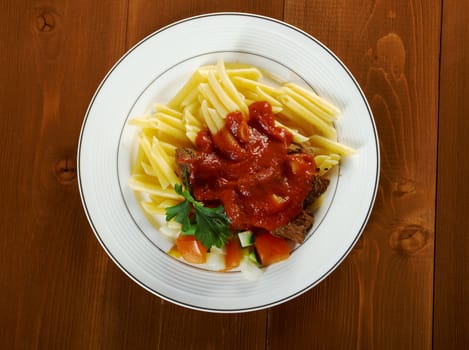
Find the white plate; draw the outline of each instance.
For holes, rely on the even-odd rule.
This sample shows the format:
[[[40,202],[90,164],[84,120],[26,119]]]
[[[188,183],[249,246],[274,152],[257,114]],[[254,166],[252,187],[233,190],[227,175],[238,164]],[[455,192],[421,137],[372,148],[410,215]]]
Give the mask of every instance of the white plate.
[[[133,280],[151,292],[169,301],[191,308],[215,312],[243,312],[274,306],[297,296],[313,287],[333,271],[353,247],[364,228],[372,209],[378,185],[379,167],[379,150],[376,129],[370,109],[358,84],[344,65],[333,53],[317,40],[299,29],[277,20],[252,14],[234,13],[216,13],[189,18],[167,26],[145,38],[122,57],[105,77],[91,101],[81,131],[78,152],[78,172],[81,197],[89,221],[100,243],[115,263]],[[150,225],[140,209],[132,192],[127,185],[135,143],[135,130],[126,124],[130,117],[141,114],[155,101],[166,102],[198,66],[215,62],[221,58],[227,61],[237,61],[254,64],[270,71],[284,80],[310,86],[317,92],[338,106],[342,112],[336,125],[340,141],[355,148],[358,153],[343,162],[329,192],[326,203],[316,216],[316,223],[307,241],[292,253],[287,261],[269,266],[258,281],[248,281],[238,272],[220,273],[190,266],[168,256],[164,251],[169,247],[162,234]]]

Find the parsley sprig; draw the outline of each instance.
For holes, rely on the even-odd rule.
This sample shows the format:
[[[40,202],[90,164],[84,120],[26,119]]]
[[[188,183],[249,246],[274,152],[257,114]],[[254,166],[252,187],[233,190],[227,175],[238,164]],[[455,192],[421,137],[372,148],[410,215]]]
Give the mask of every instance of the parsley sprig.
[[[175,184],[175,191],[186,199],[184,201],[174,206],[166,208],[166,222],[173,219],[182,224],[181,233],[185,235],[193,235],[208,249],[214,245],[220,248],[224,246],[231,233],[230,228],[231,223],[229,219],[226,215],[222,205],[213,208],[205,207],[203,203],[196,200],[190,192],[190,187],[187,178],[187,174],[185,174],[185,190],[181,184]]]

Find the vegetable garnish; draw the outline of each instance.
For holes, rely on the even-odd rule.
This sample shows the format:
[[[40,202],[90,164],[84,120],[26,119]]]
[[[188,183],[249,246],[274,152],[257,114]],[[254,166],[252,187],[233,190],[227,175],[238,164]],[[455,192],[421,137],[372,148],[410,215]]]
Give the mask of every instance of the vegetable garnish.
[[[259,277],[260,268],[289,258],[291,244],[302,244],[314,222],[314,212],[329,184],[327,173],[347,155],[354,153],[353,149],[338,142],[334,123],[341,111],[311,90],[292,83],[281,83],[268,74],[266,82],[260,69],[252,66],[236,63],[225,65],[222,60],[215,65],[200,66],[174,97],[165,104],[156,103],[151,111],[145,116],[133,118],[131,124],[139,128],[139,144],[129,184],[138,195],[142,207],[151,218],[157,217],[158,229],[175,243],[167,254],[190,263],[204,264],[208,270],[225,271],[237,268],[249,278]],[[165,215],[167,225],[159,225],[160,215]]]
[[[166,222],[173,219],[181,224],[181,233],[184,235],[192,235],[208,249],[214,246],[222,248],[231,234],[230,229],[231,222],[225,213],[224,207],[221,205],[213,208],[207,207],[201,202],[197,201],[190,192],[190,187],[187,178],[187,174],[185,174],[185,188],[180,184],[175,184],[175,191],[186,199],[177,205],[166,208]]]

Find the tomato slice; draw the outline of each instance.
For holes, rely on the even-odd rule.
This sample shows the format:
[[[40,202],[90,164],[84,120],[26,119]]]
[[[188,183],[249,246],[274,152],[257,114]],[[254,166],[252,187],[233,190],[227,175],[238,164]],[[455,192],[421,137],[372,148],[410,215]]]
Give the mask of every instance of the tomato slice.
[[[261,233],[256,235],[255,240],[255,245],[256,251],[262,265],[265,266],[284,260],[288,258],[290,253],[290,250],[285,239],[273,235],[269,233]]]
[[[180,234],[176,240],[176,245],[177,249],[181,254],[184,259],[185,260],[190,263],[199,264],[205,263],[206,257],[207,252],[205,247],[192,235],[184,235]]]
[[[239,240],[236,238],[229,240],[226,245],[225,265],[225,269],[228,270],[238,267],[240,265],[241,257],[241,248]]]

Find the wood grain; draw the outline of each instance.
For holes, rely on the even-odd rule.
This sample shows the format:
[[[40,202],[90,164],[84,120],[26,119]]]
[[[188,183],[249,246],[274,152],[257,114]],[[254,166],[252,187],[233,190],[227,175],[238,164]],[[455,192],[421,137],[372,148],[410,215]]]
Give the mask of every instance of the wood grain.
[[[469,92],[469,2],[445,1],[443,6],[440,87],[439,133],[437,218],[436,225],[437,233],[435,254],[434,349],[460,349],[467,348],[469,343],[469,267],[468,263],[469,249],[469,185],[464,174],[469,173],[469,166],[465,152],[469,147],[469,110],[467,99]]]
[[[292,304],[302,305],[292,312],[292,306],[287,304],[271,311],[269,318],[269,338],[275,349],[304,347],[306,338],[313,348],[366,349],[428,349],[432,347],[433,247],[435,204],[435,190],[438,57],[432,54],[439,49],[439,7],[424,7],[417,1],[399,3],[328,1],[311,3],[286,0],[285,20],[306,30],[330,47],[348,66],[361,84],[370,103],[378,126],[382,159],[380,188],[374,211],[360,243],[340,268],[316,288]],[[283,324],[291,324],[300,319],[296,327],[283,328]],[[414,327],[402,327],[408,322]],[[411,307],[405,300],[413,300]]]
[[[76,182],[76,153],[79,130],[88,104],[100,80],[125,49],[126,9],[125,3],[82,1],[23,1],[2,3],[1,54],[1,162],[2,197],[5,205],[1,211],[0,275],[1,287],[0,312],[2,320],[0,330],[1,347],[5,349],[64,348],[89,348],[99,344],[102,332],[100,305],[104,277],[107,272],[108,260],[92,234],[82,210]],[[114,16],[101,16],[109,10]]]
[[[418,1],[275,0],[267,2],[249,0],[219,1],[174,0],[150,1],[143,0],[97,1],[44,0],[0,1],[0,173],[2,204],[0,212],[0,349],[414,349],[465,349],[469,343],[469,237],[468,233],[469,189],[464,176],[469,171],[465,156],[469,131],[467,99],[469,92],[469,3],[452,0],[430,2]],[[382,156],[381,182],[375,208],[364,234],[348,258],[321,284],[290,302],[264,311],[233,315],[213,314],[186,309],[158,299],[130,280],[106,255],[93,234],[82,209],[76,178],[76,150],[81,124],[91,97],[105,74],[126,50],[150,33],[174,21],[194,15],[220,11],[252,12],[282,19],[314,35],[334,51],[356,77],[369,100],[378,127]]]
[[[177,0],[173,1],[169,0],[157,1],[135,0],[129,0],[129,25],[127,45],[129,48],[147,35],[160,28],[181,19],[202,14],[218,12],[249,12],[281,19],[283,14],[283,0],[272,0],[267,2],[250,0],[231,0],[209,1],[187,0]]]
[[[237,315],[218,315],[184,309],[163,301],[159,309],[160,314],[156,318],[164,321],[159,330],[158,348],[165,349],[265,349],[265,343],[267,312],[263,311]],[[129,4],[129,16],[127,36],[127,47],[129,48],[150,33],[166,25],[183,18],[205,13],[224,11],[249,11],[274,17],[281,18],[283,10],[283,3],[277,0],[267,3],[241,0],[233,1],[202,2],[198,1],[165,1],[151,2],[139,0],[132,0]],[[175,43],[176,46],[184,43]]]

